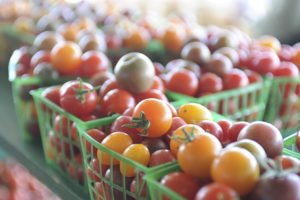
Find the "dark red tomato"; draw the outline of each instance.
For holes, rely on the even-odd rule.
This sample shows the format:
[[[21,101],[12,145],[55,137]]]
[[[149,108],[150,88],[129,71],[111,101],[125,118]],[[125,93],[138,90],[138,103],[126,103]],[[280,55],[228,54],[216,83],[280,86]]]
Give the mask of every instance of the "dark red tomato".
[[[136,176],[131,183],[130,187],[130,191],[138,196],[134,199],[141,199],[139,198],[144,197],[144,199],[147,195],[147,184],[146,184],[144,179],[143,178],[144,175],[141,173],[139,173],[138,177],[138,181],[136,180]],[[137,186],[137,181],[138,183],[138,189]],[[136,193],[139,192],[139,194]]]
[[[164,67],[161,63],[155,62],[153,63],[155,70],[155,74],[158,75],[162,74],[164,71]]]
[[[131,119],[132,121],[132,117],[130,116],[123,116],[125,115],[118,117],[113,123],[110,130],[111,133],[116,132],[123,132],[128,134],[131,138],[134,144],[135,143],[139,143],[144,139],[142,138],[144,137],[140,136],[140,132],[135,128],[132,128],[123,126],[123,125],[128,124],[132,124]]]
[[[46,98],[57,105],[60,105],[60,87],[58,86],[54,86],[50,87],[43,91],[41,95],[45,98]]]
[[[256,72],[252,70],[245,70],[245,72],[248,78],[250,85],[251,83],[262,82],[263,80],[261,76],[261,75]]]
[[[300,150],[300,132],[299,130],[296,136],[296,145],[298,149],[299,152]]]
[[[222,141],[223,139],[223,131],[221,127],[215,122],[207,120],[199,121],[197,125],[201,127],[204,131],[213,135],[218,138],[219,141]]]
[[[32,56],[30,63],[30,71],[32,72],[37,65],[43,62],[51,63],[49,62],[51,62],[51,58],[50,51],[41,50],[37,52]]]
[[[99,143],[103,142],[102,141],[106,136],[106,134],[98,129],[91,129],[87,131],[87,134],[91,137],[96,141]],[[85,147],[86,147],[86,151],[89,153],[94,155],[94,157],[97,157],[97,149],[93,144],[93,149],[91,143],[87,141],[83,138],[82,137],[82,141]]]
[[[98,160],[94,158],[94,160],[93,158],[89,164],[88,171],[88,175],[91,180],[95,182],[97,182],[101,181],[101,177],[104,177],[107,169],[111,166],[107,165],[101,165],[101,172],[100,169],[99,164],[99,160]]]
[[[149,165],[151,167],[152,167],[166,163],[175,161],[176,159],[172,152],[170,150],[166,149],[160,149],[162,150],[158,150],[153,153],[150,158]]]
[[[250,123],[246,122],[241,121],[239,122],[234,123],[229,129],[228,132],[228,137],[231,142],[233,142],[237,141],[238,136],[240,132],[243,128],[249,124]]]
[[[173,117],[172,120],[172,124],[170,128],[165,135],[165,139],[169,145],[170,142],[170,139],[172,135],[175,130],[183,125],[187,124],[186,123],[182,118],[178,117]]]
[[[100,94],[99,92],[101,98],[103,98],[105,94],[111,90],[116,89],[120,88],[119,87],[116,80],[114,79],[109,79],[105,81],[101,87],[100,92]]]
[[[151,88],[152,89],[157,89],[163,92],[165,91],[164,83],[163,82],[161,78],[157,76],[154,76],[153,79],[153,84]]]
[[[174,191],[178,194],[185,198],[189,200],[194,200],[196,194],[200,186],[193,176],[186,174],[182,172],[173,172],[163,177],[160,182],[161,182],[161,184]],[[164,195],[163,198],[163,200],[167,200],[171,199]]]
[[[22,76],[24,74],[28,73],[28,72],[30,68],[30,64],[31,56],[27,47],[22,47],[14,51],[10,59],[10,62],[17,63],[15,64],[20,64],[22,70],[18,70],[17,72],[17,76]]]
[[[241,70],[237,69],[233,69],[230,73],[226,74],[223,79],[224,83],[224,89],[226,90],[238,88],[244,87],[248,85],[249,83],[249,81],[247,75]]]
[[[72,139],[76,142],[79,142],[77,132],[76,123],[74,123],[76,122],[72,123],[71,130],[71,135]],[[81,117],[79,118],[83,121],[90,121],[95,120],[98,118],[94,115],[90,115]]]
[[[107,71],[110,65],[109,59],[107,57],[104,53],[97,51],[89,51],[85,53],[84,53],[81,58],[81,66],[79,70],[79,75],[82,77],[91,77],[96,74],[99,73]]]
[[[276,77],[298,77],[299,75],[299,70],[297,66],[294,63],[290,62],[285,61],[287,62],[282,62],[280,63],[280,67],[275,69],[273,72],[273,75]]]
[[[75,89],[79,90],[80,86],[80,82],[78,81],[70,81],[64,84],[63,84],[60,90],[60,106],[68,112],[78,117],[88,115],[93,111],[96,106],[97,102],[97,95],[96,91],[89,92],[83,95],[84,99],[81,98],[77,99],[76,97],[76,93]],[[93,86],[88,83],[82,82],[83,86],[82,86],[84,90],[89,90],[93,89]]]
[[[57,115],[55,118],[55,128],[58,134],[63,136],[67,138],[68,138],[69,132],[69,127],[70,129],[73,123],[70,119],[69,121],[68,118],[63,115]]]
[[[145,145],[148,149],[150,153],[151,154],[156,151],[159,150],[163,149],[167,149],[168,147],[168,145],[160,138],[148,138],[144,139],[141,143]]]
[[[136,96],[135,94],[135,98],[137,103],[145,99],[152,98],[158,99],[163,101],[168,102],[168,100],[164,93],[160,90],[156,89],[151,89],[146,92],[137,94]]]
[[[76,154],[74,160],[77,165],[76,166],[72,163],[70,162],[68,166],[68,170],[71,177],[76,180],[80,183],[82,184],[83,182],[84,172],[82,167],[80,167],[84,165],[83,164],[82,155],[81,154],[77,154],[77,156]],[[76,169],[76,173],[75,171]]]
[[[259,73],[264,74],[271,73],[280,66],[280,61],[276,53],[274,52],[258,52],[256,56],[254,58],[252,62],[253,66],[253,70],[257,71]]]
[[[133,95],[128,92],[124,90],[118,89],[113,89],[105,94],[101,102],[100,101],[101,107],[101,112],[103,116],[108,116],[110,112],[111,113],[118,113],[122,114],[125,110],[131,107],[134,107],[136,103],[134,98]]]
[[[195,200],[237,200],[239,199],[239,195],[238,194],[235,190],[226,185],[219,183],[213,183],[206,185],[203,187],[197,192]]]
[[[61,140],[59,136],[56,135],[52,132],[50,132],[48,136],[50,143],[50,144],[56,148],[57,152],[61,153],[65,153],[63,154],[67,157],[70,157],[70,153],[71,149],[70,144],[66,142]]]
[[[229,139],[228,135],[229,135],[228,131],[229,133],[229,129],[232,125],[232,123],[228,120],[221,120],[216,123],[222,128],[223,134],[223,141],[227,141]]]
[[[213,73],[208,72],[201,76],[200,77],[199,82],[198,95],[205,93],[214,93],[219,92],[223,90],[223,82],[221,78],[215,74]]]
[[[196,75],[192,71],[184,69],[179,69],[181,70],[174,70],[168,73],[166,77],[166,88],[169,90],[187,95],[192,96],[194,96],[196,93],[198,89],[198,79]]]

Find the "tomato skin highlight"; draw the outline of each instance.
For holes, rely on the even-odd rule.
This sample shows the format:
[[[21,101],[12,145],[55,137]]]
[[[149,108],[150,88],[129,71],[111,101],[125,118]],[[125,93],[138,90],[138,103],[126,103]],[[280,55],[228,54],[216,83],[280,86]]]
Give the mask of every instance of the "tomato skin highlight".
[[[238,200],[239,198],[239,196],[235,190],[224,184],[216,183],[212,183],[208,184],[199,189],[199,190],[196,195],[195,200]]]

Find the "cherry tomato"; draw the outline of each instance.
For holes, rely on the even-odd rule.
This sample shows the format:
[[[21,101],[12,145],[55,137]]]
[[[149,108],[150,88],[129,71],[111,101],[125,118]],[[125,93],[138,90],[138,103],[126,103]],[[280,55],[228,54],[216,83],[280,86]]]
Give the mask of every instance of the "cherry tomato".
[[[57,105],[60,105],[60,87],[58,86],[54,86],[50,87],[43,91],[41,95],[45,98],[46,98]]]
[[[214,160],[212,164],[211,171],[211,176],[215,182],[220,183],[227,185],[237,191],[240,195],[244,195],[250,192],[254,188],[255,184],[258,180],[259,176],[259,166],[254,156],[248,151],[244,149],[237,147],[231,147],[233,148],[223,149],[221,152]]]
[[[152,89],[157,89],[164,93],[165,90],[163,81],[162,80],[162,79],[157,76],[154,76],[153,79],[153,84],[151,88]]]
[[[245,72],[248,78],[249,82],[249,84],[258,82],[262,82],[263,80],[261,76],[257,72],[250,70],[245,70]]]
[[[291,61],[291,59],[294,55],[296,50],[292,47],[290,45],[286,45],[284,43],[281,47],[280,52],[279,50],[278,55],[281,61]]]
[[[264,47],[268,47],[272,49],[277,53],[280,51],[281,47],[280,41],[276,38],[272,36],[266,35],[267,36],[262,36],[262,37],[258,39],[258,43],[259,45]]]
[[[106,55],[101,52],[97,51],[88,51],[82,55],[81,60],[81,66],[79,70],[79,75],[83,77],[91,77],[96,74],[99,73],[107,71],[108,67],[109,69],[110,64],[109,60]]]
[[[100,143],[101,143],[104,138],[106,137],[105,133],[101,131],[98,129],[89,129],[91,130],[87,130],[87,134],[91,137],[96,141]],[[85,147],[86,147],[86,151],[89,153],[94,155],[95,158],[97,155],[97,149],[94,145],[92,149],[92,147],[91,143],[87,141],[83,138],[82,137],[82,141]]]
[[[224,184],[218,183],[211,183],[207,185],[206,185],[199,190],[196,195],[195,200],[238,200],[239,198],[239,196],[235,190]]]
[[[55,127],[56,132],[57,130],[58,135],[62,135],[63,137],[68,138],[69,132],[69,127],[70,129],[73,123],[70,119],[69,121],[68,118],[66,116],[62,115],[57,115],[55,118],[55,123],[54,121]]]
[[[201,121],[206,120],[210,120],[210,121],[214,120],[212,118],[211,112],[205,107],[199,104],[193,103],[187,103],[179,108],[178,112],[178,116],[182,118],[186,123],[192,124],[196,124]]]
[[[111,90],[116,89],[118,89],[119,88],[117,83],[115,79],[110,79],[106,80],[103,84],[100,89],[100,95],[101,99],[103,98],[105,94]]]
[[[160,138],[148,138],[144,139],[141,143],[145,145],[148,149],[150,153],[151,154],[156,151],[159,150],[163,149],[167,149],[168,147],[166,143]]]
[[[161,100],[150,98],[151,99],[147,99],[143,100],[137,104],[133,112],[132,118],[133,117],[139,118],[142,111],[145,115],[145,117],[150,123],[150,125],[148,129],[148,137],[152,138],[157,137],[159,137],[163,135],[168,131],[171,126],[172,120],[172,114],[167,104]]]
[[[274,52],[261,52],[259,55],[255,56],[252,62],[254,63],[252,64],[254,68],[253,69],[258,72],[262,74],[264,74],[271,73],[280,66],[280,61],[276,53]]]
[[[134,98],[133,95],[128,92],[124,90],[118,89],[113,89],[105,94],[100,104],[101,104],[101,112],[103,116],[107,116],[111,113],[117,113],[121,114],[122,113],[127,109],[131,107],[134,107],[136,103]]]
[[[110,132],[122,132],[127,133],[132,139],[134,144],[135,143],[140,143],[143,139],[143,137],[141,136],[139,131],[135,128],[127,127],[122,125],[128,124],[132,124],[131,119],[132,121],[132,117],[131,116],[127,116],[121,115],[123,116],[118,117],[113,123],[110,129]]]
[[[247,75],[241,70],[237,69],[233,69],[230,73],[226,74],[223,79],[224,81],[224,89],[226,90],[238,88],[244,87],[248,85],[249,83],[249,81]]]
[[[142,197],[146,198],[147,194],[147,185],[144,180],[143,178],[144,174],[140,173],[139,173],[138,177],[138,181],[137,182],[137,177],[135,177],[131,183],[130,187],[130,191],[138,196],[135,198],[138,199],[141,197]],[[138,188],[137,186],[138,183]]]
[[[220,141],[224,140],[223,139],[223,133],[222,129],[218,124],[218,123],[212,121],[206,120],[204,120],[197,123],[197,125],[198,125],[207,133],[209,133],[213,135]]]
[[[201,76],[199,80],[199,84],[198,93],[199,95],[205,93],[214,93],[219,92],[223,90],[223,82],[221,78],[215,74],[213,73],[208,72]]]
[[[182,118],[178,117],[173,117],[172,120],[172,124],[170,128],[165,135],[165,139],[169,145],[171,139],[170,139],[176,129],[177,129],[183,125],[187,124],[186,123]]]
[[[173,134],[170,141],[170,149],[172,153],[176,156],[177,156],[177,153],[180,146],[183,141],[183,139],[176,139],[174,138],[179,136],[185,138],[184,130],[189,133],[192,132],[195,134],[201,134],[206,132],[203,129],[196,125],[191,124],[187,124],[182,126],[181,126],[173,132]]]
[[[84,99],[81,98],[77,99],[76,96],[76,90],[80,89],[80,81],[69,81],[62,85],[61,89],[60,90],[60,106],[68,112],[78,117],[88,115],[93,111],[96,106],[97,102],[97,93],[94,91],[89,92],[83,95]],[[92,87],[89,83],[82,82],[82,88],[85,90],[89,90],[93,89],[93,85]]]
[[[82,168],[83,164],[82,155],[80,154],[76,154],[78,155],[75,155],[74,161],[77,165],[74,164],[70,162],[68,166],[68,170],[70,175],[72,178],[78,180],[82,185],[84,176],[83,166]]]
[[[281,66],[273,71],[273,75],[276,77],[298,77],[299,75],[299,70],[297,66],[291,62],[281,62],[280,65]]]
[[[177,115],[177,110],[176,109],[171,103],[167,102],[166,103],[167,105],[171,111],[172,115],[172,117],[176,117]]]
[[[150,39],[150,37],[149,32],[145,29],[141,27],[131,30],[128,34],[127,34],[123,40],[123,42],[124,46],[135,49],[143,49],[147,44]]]
[[[150,153],[148,149],[145,145],[141,144],[132,144],[125,149],[122,155],[143,165],[148,165],[150,157]],[[121,160],[120,163],[120,170],[121,174],[125,174],[126,177],[134,177],[136,173],[134,167],[128,164],[124,164]]]
[[[184,69],[180,69],[178,70],[174,70],[172,71],[167,74],[165,82],[166,82],[166,88],[169,90],[187,95],[192,96],[193,96],[196,94],[198,87],[198,79],[196,75],[192,72],[188,70]]]
[[[160,149],[162,150],[158,150],[153,153],[150,158],[149,165],[151,167],[152,167],[166,163],[175,161],[176,159],[176,157],[172,154],[170,150],[164,149]]]
[[[205,134],[199,134],[197,135],[189,141],[180,145],[179,149],[177,154],[178,162],[182,170],[186,173],[202,179],[207,180],[210,178],[210,170],[213,162],[216,156],[218,155],[222,148],[221,144],[216,137],[209,134],[203,133]]]
[[[21,76],[29,72],[30,67],[30,63],[31,57],[29,53],[29,51],[27,47],[22,47],[14,51],[10,59],[12,61],[17,63],[19,67],[17,69],[17,76]]]
[[[298,150],[300,151],[300,132],[299,130],[296,136],[296,145]]]
[[[228,137],[231,142],[233,142],[237,141],[238,136],[240,132],[245,126],[249,125],[249,123],[248,122],[244,122],[240,121],[241,122],[237,122],[232,125],[228,130]]]
[[[125,149],[133,143],[132,139],[128,135],[128,134],[121,132],[114,132],[104,138],[104,140],[100,143],[104,146],[116,152],[122,154]],[[110,165],[111,163],[111,159],[112,159],[112,164],[114,165],[119,164],[119,161],[114,158],[112,158],[106,153],[101,151],[102,150],[98,149],[97,154],[98,161],[99,160],[101,160],[101,163],[106,165]]]
[[[76,124],[77,123],[73,122],[71,128],[71,136],[74,141],[79,143],[78,133],[77,132]],[[85,121],[90,121],[95,120],[98,118],[94,115],[87,115],[89,116],[84,116],[80,117],[81,120],[87,122]]]
[[[223,141],[225,141],[229,139],[228,137],[229,135],[229,129],[232,125],[232,123],[228,120],[221,120],[217,122],[220,127],[222,128],[223,134]]]
[[[32,56],[30,63],[30,71],[33,72],[33,71],[37,65],[43,62],[51,63],[49,62],[51,62],[51,58],[50,51],[41,50],[37,52]]]
[[[178,194],[182,196],[184,198],[190,200],[194,200],[196,194],[200,186],[194,177],[190,175],[186,174],[182,172],[174,172],[164,176],[161,180],[160,183],[166,187],[174,191]],[[163,200],[169,200],[170,198],[163,196]]]
[[[166,48],[171,50],[175,52],[179,52],[181,49],[184,41],[185,35],[185,31],[183,31],[182,27],[181,27],[178,25],[169,25],[164,31],[162,35],[162,42]]]
[[[163,101],[168,102],[168,100],[164,93],[160,90],[156,89],[151,89],[146,92],[142,93],[140,93],[136,95],[135,96],[136,101],[139,102],[145,99],[152,98],[158,99]]]
[[[88,175],[91,180],[95,182],[101,181],[101,177],[104,177],[107,169],[109,168],[109,165],[101,165],[101,170],[99,164],[99,160],[98,160],[94,158],[94,160],[93,158],[89,164],[88,171]]]
[[[63,75],[72,75],[80,68],[81,62],[81,55],[82,53],[80,48],[76,43],[70,42],[61,42],[57,44],[56,44],[52,50],[51,51],[51,60],[52,64],[57,71]]]

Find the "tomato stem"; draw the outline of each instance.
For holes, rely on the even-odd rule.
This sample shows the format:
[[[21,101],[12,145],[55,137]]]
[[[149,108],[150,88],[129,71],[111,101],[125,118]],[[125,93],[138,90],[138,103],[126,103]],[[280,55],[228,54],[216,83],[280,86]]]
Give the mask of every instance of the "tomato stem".
[[[182,144],[185,143],[192,142],[196,137],[196,135],[194,133],[195,128],[194,125],[189,133],[184,127],[182,130],[185,136],[181,137],[183,136],[171,136],[171,138],[175,140],[177,142]]]
[[[75,97],[77,101],[81,100],[81,104],[84,104],[86,100],[85,97],[85,95],[89,93],[97,90],[100,89],[101,85],[94,87],[91,89],[84,89],[83,84],[83,82],[81,78],[79,76],[77,79],[79,82],[79,89],[76,89],[74,86],[73,89],[75,91],[76,95],[76,97]]]
[[[145,113],[142,110],[138,118],[136,117],[132,117],[131,122],[134,124],[123,124],[122,127],[138,128],[142,128],[141,129],[140,133],[146,133],[144,134],[140,134],[141,136],[146,137],[150,134],[148,132],[148,128],[149,128],[151,123],[150,122],[150,121],[146,119]]]

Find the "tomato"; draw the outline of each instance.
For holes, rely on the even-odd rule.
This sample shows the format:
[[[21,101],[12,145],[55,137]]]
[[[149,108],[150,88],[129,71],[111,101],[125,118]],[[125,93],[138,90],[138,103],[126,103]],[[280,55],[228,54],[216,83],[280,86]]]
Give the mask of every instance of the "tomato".
[[[122,39],[117,35],[107,35],[105,36],[106,44],[108,49],[120,49],[122,46]]]
[[[219,54],[214,54],[205,66],[206,71],[214,73],[221,77],[222,77],[226,74],[231,72],[233,68],[233,65],[230,59],[227,57],[223,55]]]
[[[90,83],[95,87],[101,85],[103,85],[105,81],[109,79],[113,79],[115,78],[113,74],[111,72],[107,71],[103,72],[101,72],[94,75],[90,78],[89,83]]]
[[[52,31],[45,31],[36,36],[36,37],[33,43],[33,46],[36,47],[37,50],[46,50],[50,51],[56,44],[61,42],[65,40],[64,39],[59,33]]]
[[[167,102],[166,103],[167,105],[171,111],[172,115],[172,117],[176,117],[177,115],[177,110],[176,109],[171,103]]]
[[[187,95],[192,96],[193,96],[196,94],[198,87],[198,79],[196,75],[192,72],[188,70],[184,69],[180,69],[178,70],[174,70],[170,72],[166,75],[166,81],[165,79],[166,84],[166,88],[169,90]]]
[[[82,185],[84,176],[83,166],[82,168],[83,164],[82,156],[81,154],[77,154],[76,156],[75,154],[74,162],[77,164],[74,164],[70,162],[68,166],[68,170],[70,175],[72,178],[78,180]]]
[[[281,161],[281,165],[283,170],[286,169],[293,168],[293,167],[295,168],[296,166],[300,167],[300,160],[298,160],[298,159],[291,156],[285,155],[280,155],[274,158],[275,161],[279,160]]]
[[[30,69],[30,65],[31,55],[29,53],[29,49],[26,47],[22,47],[14,51],[10,59],[10,61],[11,61],[17,64],[20,64],[21,68],[17,69],[17,76],[21,76],[27,73],[28,73],[29,69]]]
[[[223,82],[221,78],[215,74],[213,73],[207,72],[207,73],[200,77],[199,82],[198,93],[199,95],[205,93],[214,93],[219,92],[223,90]]]
[[[78,27],[76,25],[72,24],[63,24],[59,26],[57,31],[67,40],[70,41],[75,41],[78,33],[79,31]]]
[[[179,52],[181,49],[184,41],[185,35],[185,31],[183,31],[183,28],[178,25],[171,25],[167,26],[162,35],[162,39],[161,37],[162,42],[166,48],[175,52]]]
[[[248,78],[249,82],[249,84],[258,82],[262,82],[263,80],[261,76],[257,72],[250,70],[245,70],[245,72]]]
[[[280,61],[276,53],[274,52],[262,52],[258,54],[260,55],[255,56],[252,62],[253,62],[253,70],[254,70],[262,74],[263,74],[271,73],[280,66]]]
[[[248,85],[249,83],[247,75],[241,70],[237,69],[233,69],[230,73],[226,74],[223,78],[224,84],[224,89],[226,90],[238,88],[244,87]]]
[[[88,51],[82,55],[81,60],[81,66],[79,70],[79,75],[83,77],[91,77],[96,74],[99,73],[107,71],[110,65],[110,62],[106,55],[104,53],[96,51]]]
[[[124,90],[118,89],[113,89],[105,94],[101,102],[100,101],[101,108],[101,112],[103,116],[107,116],[111,113],[117,113],[121,114],[122,113],[127,109],[131,107],[134,107],[136,103],[134,98],[133,95],[128,92]]]
[[[197,135],[189,141],[180,145],[177,155],[178,162],[182,170],[186,173],[192,175],[201,179],[208,180],[210,177],[210,169],[215,158],[219,153],[221,151],[222,147],[221,143],[217,140],[218,139],[210,134],[205,133]]]
[[[233,65],[233,66],[237,66],[239,62],[239,55],[235,49],[230,47],[224,47],[220,48],[213,53],[214,54],[220,54],[225,56],[229,58]]]
[[[57,135],[60,135],[66,138],[68,138],[69,134],[70,134],[69,130],[71,127],[73,123],[73,122],[66,117],[67,116],[61,115],[57,115],[55,118],[54,124],[55,126],[55,130],[57,131]]]
[[[95,182],[101,181],[101,177],[105,177],[104,176],[106,172],[106,170],[110,167],[107,165],[101,165],[101,169],[99,165],[99,160],[98,160],[94,158],[94,160],[93,158],[89,164],[88,169],[88,175],[91,180]]]
[[[177,153],[180,146],[183,141],[183,139],[176,139],[173,137],[178,137],[178,136],[186,138],[185,137],[184,130],[189,133],[192,132],[195,134],[201,134],[206,132],[203,129],[196,125],[190,124],[186,124],[181,126],[173,132],[173,134],[170,141],[170,149],[172,153],[176,156],[177,156]]]
[[[139,118],[142,112],[144,113],[146,120],[148,120],[150,124],[147,130],[148,134],[148,137],[152,138],[157,137],[159,137],[163,135],[168,131],[171,126],[172,120],[172,114],[167,104],[161,100],[150,98],[151,99],[147,99],[143,100],[137,104],[133,112],[133,113],[132,117]],[[138,129],[141,131],[141,128]]]
[[[296,136],[296,145],[299,152],[300,150],[300,132],[299,130]]]
[[[31,72],[35,69],[37,65],[43,62],[49,63],[51,62],[51,58],[50,51],[41,50],[37,52],[32,56],[30,63],[30,70]]]
[[[149,162],[150,157],[150,153],[148,149],[145,145],[141,144],[132,144],[126,148],[122,154],[124,156],[141,164],[147,166]],[[128,164],[126,164],[121,161],[120,162],[120,170],[121,174],[125,174],[126,177],[134,177],[136,173],[134,167]]]
[[[145,29],[141,27],[137,28],[135,28],[128,33],[123,40],[123,43],[125,47],[136,49],[141,49],[145,48],[145,47],[150,39],[150,35],[148,31]]]
[[[157,76],[162,74],[164,70],[164,66],[160,63],[156,62],[153,63],[155,70],[156,77]]]
[[[228,137],[231,142],[233,142],[237,141],[238,136],[242,129],[248,125],[250,124],[248,122],[244,122],[240,121],[241,122],[237,122],[232,125],[228,130]]]
[[[187,124],[186,123],[182,118],[178,117],[173,117],[172,120],[172,124],[170,128],[165,135],[165,139],[169,145],[171,139],[170,138],[175,130],[183,125]]]
[[[70,81],[65,83],[61,86],[60,93],[60,104],[63,109],[72,114],[78,117],[88,115],[93,111],[96,106],[97,102],[97,93],[94,91],[88,92],[78,99],[76,98],[77,92],[74,90],[79,90],[79,92],[83,91],[84,90],[89,90],[93,89],[93,86],[92,86],[88,83],[77,81]]]
[[[72,75],[76,72],[75,71],[79,69],[81,64],[81,55],[82,53],[80,48],[76,43],[70,42],[61,42],[57,44],[56,44],[52,50],[51,51],[51,62],[54,67],[57,71],[63,75]]]
[[[50,87],[43,91],[41,95],[45,98],[46,98],[57,105],[60,105],[60,87],[58,86],[54,86]]]
[[[216,123],[222,128],[223,134],[223,141],[225,141],[229,139],[228,137],[229,135],[229,129],[232,125],[232,123],[228,120],[221,120]]]
[[[176,161],[176,157],[172,154],[170,150],[166,149],[160,149],[162,150],[158,150],[153,153],[150,158],[149,165],[151,167],[152,167],[166,163]]]
[[[101,131],[98,129],[90,129],[89,131],[88,129],[86,133],[96,141],[100,143],[101,143],[104,138],[106,137],[105,133]],[[97,148],[93,145],[91,145],[91,143],[87,141],[83,138],[82,139],[83,144],[86,148],[86,150],[89,154],[93,154],[94,157],[98,156],[97,155]]]
[[[277,53],[280,51],[281,47],[280,41],[276,38],[272,36],[266,35],[258,39],[258,43],[259,45],[264,47],[268,47],[272,49]]]
[[[131,183],[130,187],[130,191],[135,194],[137,195],[136,199],[140,199],[138,198],[142,197],[146,198],[147,194],[147,185],[144,180],[143,178],[144,174],[140,173],[139,174],[137,178],[136,176]],[[137,179],[138,178],[138,181]]]
[[[73,122],[71,128],[71,136],[74,141],[79,143],[79,140],[77,132],[76,124],[77,123]],[[90,121],[95,120],[98,118],[94,115],[87,115],[89,116],[84,116],[80,117],[81,120],[87,122],[85,121]]]
[[[103,98],[105,94],[111,90],[116,89],[118,89],[119,88],[117,83],[115,79],[110,79],[106,80],[103,84],[100,89],[100,94],[101,98]]]
[[[181,51],[181,57],[184,59],[186,59],[194,62],[200,65],[203,65],[207,63],[210,58],[211,54],[209,49],[204,43],[197,41],[193,42],[188,42]]]
[[[164,176],[161,180],[160,183],[166,187],[174,191],[178,194],[182,196],[184,198],[190,200],[194,200],[194,198],[200,186],[194,177],[190,175],[186,174],[182,172],[174,172]],[[164,200],[168,200],[171,199],[164,195],[162,199]]]
[[[179,108],[178,113],[178,117],[180,117],[187,123],[192,124],[196,124],[201,121],[206,120],[210,120],[210,121],[214,120],[212,118],[211,112],[205,107],[199,104],[193,103],[187,103]]]
[[[168,147],[166,143],[160,138],[147,138],[145,139],[141,142],[141,143],[145,145],[148,149],[150,151],[150,155],[151,154],[156,151],[159,150],[163,149],[167,149]]]
[[[223,149],[221,152],[214,160],[212,164],[211,171],[211,176],[215,182],[220,183],[227,185],[237,191],[240,195],[244,195],[250,192],[254,187],[259,177],[259,166],[255,158],[251,153],[244,149],[237,147],[231,147],[233,148]]]
[[[154,76],[153,79],[153,83],[151,89],[157,89],[164,93],[165,89],[164,84],[161,78],[157,76]]]
[[[156,89],[151,89],[146,92],[137,94],[135,96],[136,101],[139,102],[145,99],[152,98],[158,99],[163,101],[168,102],[168,100],[164,93],[160,90]]]
[[[279,50],[278,55],[281,61],[291,61],[291,59],[294,55],[295,54],[295,50],[292,46],[284,44],[281,47],[280,52]]]
[[[215,122],[207,120],[203,120],[196,124],[198,125],[207,133],[209,133],[213,135],[220,141],[224,140],[223,139],[223,132],[221,127]]]
[[[121,132],[114,132],[104,138],[104,140],[100,143],[104,146],[120,154],[122,154],[125,149],[133,143],[132,139],[128,135],[128,134]],[[111,159],[112,159],[112,164],[115,165],[119,163],[119,161],[114,158],[111,158],[107,153],[102,152],[100,149],[98,149],[97,154],[98,161],[99,160],[101,160],[101,163],[106,165],[110,165],[111,163]]]
[[[298,77],[299,75],[299,70],[297,66],[291,62],[289,62],[285,61],[287,62],[282,62],[280,63],[280,67],[276,69],[273,71],[273,75],[276,77]]]
[[[224,184],[218,183],[211,183],[207,185],[206,185],[199,190],[196,195],[195,200],[238,200],[239,198],[239,196],[235,190],[234,190],[230,187]]]
[[[53,147],[54,145],[58,153],[62,153],[67,157],[71,156],[70,155],[71,148],[69,143],[64,140],[63,140],[58,136],[56,135],[52,132],[50,132],[48,136],[50,143]]]

